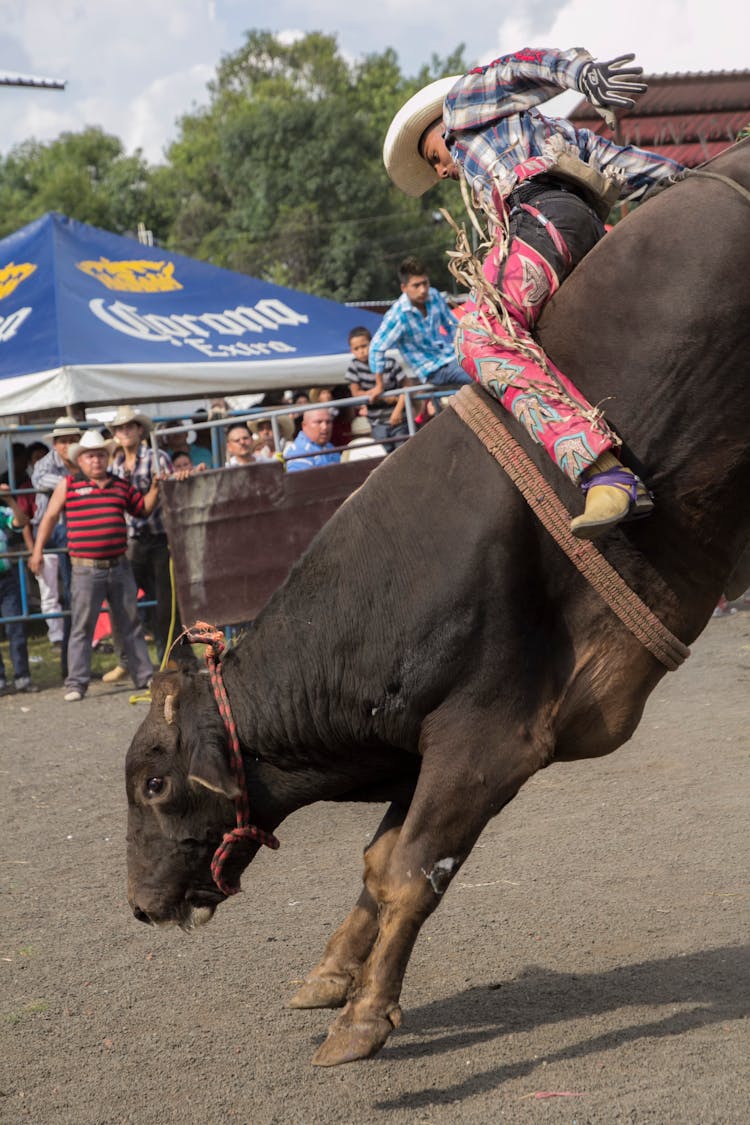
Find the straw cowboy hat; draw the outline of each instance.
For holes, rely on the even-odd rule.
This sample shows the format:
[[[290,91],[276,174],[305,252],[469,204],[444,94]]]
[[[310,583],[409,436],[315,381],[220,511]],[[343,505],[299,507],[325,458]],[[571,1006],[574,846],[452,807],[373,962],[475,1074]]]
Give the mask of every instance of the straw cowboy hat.
[[[53,441],[57,438],[64,437],[71,437],[80,438],[81,434],[81,429],[76,419],[69,416],[61,416],[56,419],[51,433],[44,435],[44,441]]]
[[[357,416],[352,421],[350,427],[350,431],[353,437],[371,436],[372,432],[372,427],[369,419],[364,416]]]
[[[143,414],[135,412],[131,406],[120,406],[112,420],[108,423],[108,427],[112,432],[116,427],[126,425],[132,422],[139,424],[145,434],[149,433],[152,427],[152,423],[150,419]]]
[[[80,439],[80,441],[71,447],[69,453],[69,460],[76,464],[81,453],[94,450],[103,450],[109,457],[110,449],[109,444],[100,432],[95,430],[87,430]]]
[[[436,172],[421,156],[418,148],[420,139],[427,127],[442,117],[444,98],[461,76],[457,75],[439,79],[416,93],[397,112],[390,125],[384,142],[383,159],[388,174],[393,181],[405,194],[415,197],[421,195],[437,182]]]
[[[279,432],[283,440],[287,442],[293,440],[295,428],[292,418],[289,415],[279,414],[275,416],[279,426]],[[254,436],[257,436],[259,423],[261,421],[266,422],[271,420],[267,417],[260,419],[252,419],[247,422],[247,427]]]

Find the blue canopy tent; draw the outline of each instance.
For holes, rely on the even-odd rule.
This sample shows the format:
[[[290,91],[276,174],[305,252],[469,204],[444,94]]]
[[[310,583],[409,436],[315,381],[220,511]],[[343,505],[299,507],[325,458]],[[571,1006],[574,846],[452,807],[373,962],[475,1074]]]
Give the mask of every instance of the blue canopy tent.
[[[0,415],[96,403],[151,402],[341,382],[350,358],[347,341],[349,330],[360,323],[375,332],[381,317],[223,269],[98,229],[55,213],[49,213],[0,241]]]

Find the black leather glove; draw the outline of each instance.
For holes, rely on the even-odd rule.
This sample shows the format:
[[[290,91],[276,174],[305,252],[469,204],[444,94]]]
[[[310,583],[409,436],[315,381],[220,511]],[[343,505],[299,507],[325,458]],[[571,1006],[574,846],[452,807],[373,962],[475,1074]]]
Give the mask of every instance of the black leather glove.
[[[643,72],[641,66],[628,66],[634,59],[634,54],[627,54],[608,61],[595,61],[585,64],[579,78],[579,89],[597,110],[602,110],[608,107],[621,108],[630,108],[635,104],[634,97],[647,91],[647,85],[639,80]]]

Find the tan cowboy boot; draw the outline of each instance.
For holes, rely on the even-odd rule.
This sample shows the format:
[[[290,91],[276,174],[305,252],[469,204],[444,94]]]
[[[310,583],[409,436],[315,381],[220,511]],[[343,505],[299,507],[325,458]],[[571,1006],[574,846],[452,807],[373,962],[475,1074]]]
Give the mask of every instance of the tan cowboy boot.
[[[585,512],[571,521],[570,528],[575,537],[592,540],[624,521],[646,516],[654,509],[653,501],[650,494],[636,474],[622,465],[612,452],[607,451],[601,454],[585,473],[581,486],[586,495]]]

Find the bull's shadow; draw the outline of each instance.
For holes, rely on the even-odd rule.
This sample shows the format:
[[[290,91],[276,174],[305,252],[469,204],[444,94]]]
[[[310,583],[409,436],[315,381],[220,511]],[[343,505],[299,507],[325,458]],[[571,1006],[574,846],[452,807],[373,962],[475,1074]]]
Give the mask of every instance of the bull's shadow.
[[[613,1023],[611,1029],[543,1056],[524,1059],[496,1067],[449,1086],[418,1090],[375,1105],[379,1110],[410,1109],[450,1103],[498,1088],[505,1082],[534,1072],[542,1064],[574,1059],[620,1047],[625,1043],[680,1035],[700,1027],[746,1017],[750,1009],[750,945],[712,949],[692,954],[622,966],[596,974],[563,973],[532,965],[507,982],[482,985],[407,1011],[407,1028],[414,1038],[400,1044],[397,1038],[382,1056],[382,1062],[431,1056],[558,1023],[594,1017],[626,1008],[669,1006],[666,1016],[625,1026]],[[689,1006],[675,1013],[674,1005]]]

